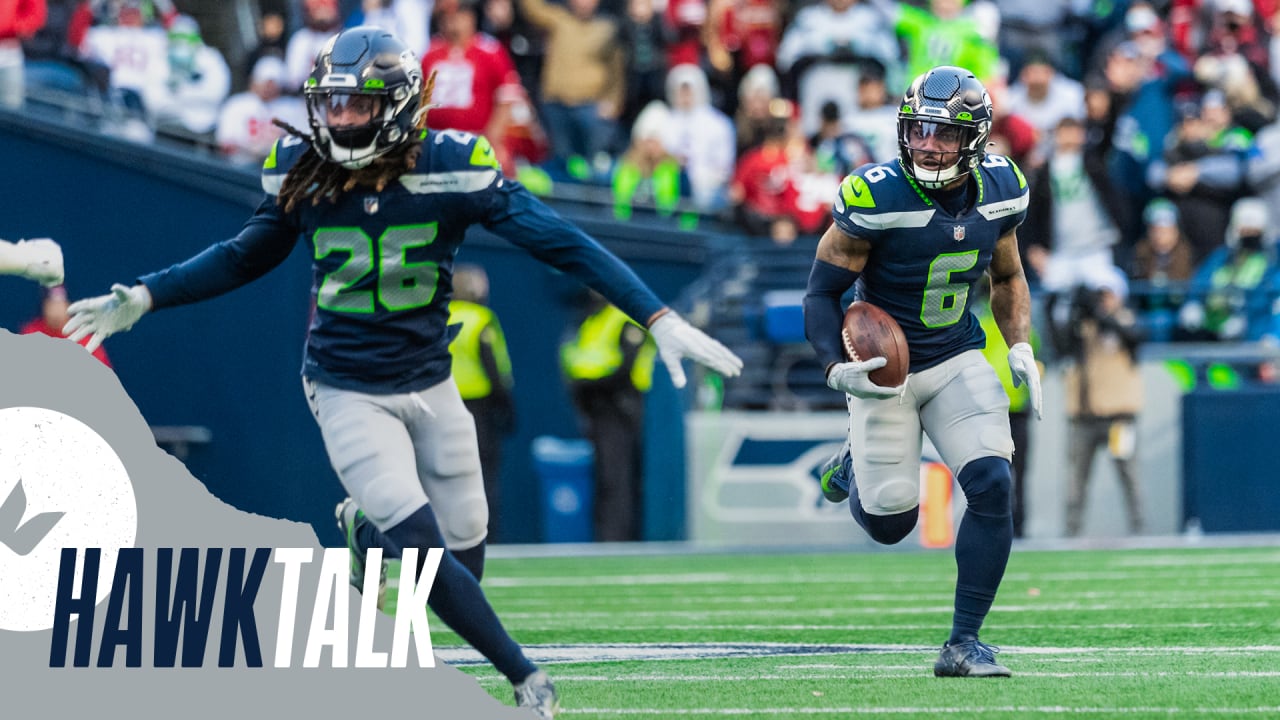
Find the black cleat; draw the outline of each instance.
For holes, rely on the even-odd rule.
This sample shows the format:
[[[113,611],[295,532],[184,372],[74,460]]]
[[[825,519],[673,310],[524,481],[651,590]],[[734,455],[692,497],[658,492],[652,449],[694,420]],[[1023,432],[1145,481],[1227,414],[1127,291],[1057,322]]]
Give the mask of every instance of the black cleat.
[[[953,644],[949,643],[945,644],[934,667],[934,674],[938,677],[1008,677],[1012,674],[1009,669],[997,663],[994,656],[1000,649],[980,642],[977,638]]]

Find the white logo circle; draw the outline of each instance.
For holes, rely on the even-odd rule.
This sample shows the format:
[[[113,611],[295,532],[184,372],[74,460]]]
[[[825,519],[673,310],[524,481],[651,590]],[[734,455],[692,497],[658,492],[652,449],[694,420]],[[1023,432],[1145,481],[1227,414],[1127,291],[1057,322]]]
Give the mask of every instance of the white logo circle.
[[[35,631],[52,628],[62,548],[102,548],[95,603],[108,597],[119,548],[134,546],[137,533],[137,507],[131,482],[120,458],[100,435],[79,420],[41,407],[0,408],[0,579],[0,630]],[[78,553],[72,597],[80,597],[84,552]]]

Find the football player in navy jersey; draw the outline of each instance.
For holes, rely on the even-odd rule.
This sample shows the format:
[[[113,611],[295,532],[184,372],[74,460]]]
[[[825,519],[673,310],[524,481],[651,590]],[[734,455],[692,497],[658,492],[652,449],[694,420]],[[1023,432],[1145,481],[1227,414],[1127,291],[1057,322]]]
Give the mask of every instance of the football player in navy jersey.
[[[983,85],[966,69],[942,66],[917,77],[906,92],[898,114],[899,159],[861,167],[843,181],[834,208],[834,224],[819,241],[804,302],[806,334],[825,367],[828,386],[846,394],[851,424],[846,445],[823,469],[822,486],[829,501],[848,499],[853,517],[877,543],[892,544],[903,540],[916,525],[919,508],[919,465],[924,431],[959,481],[968,504],[954,544],[958,571],[952,632],[934,666],[935,676],[1008,676],[1011,671],[994,661],[995,648],[978,641],[979,631],[998,591],[1012,543],[1011,470],[1012,445],[1006,392],[981,352],[986,337],[969,308],[972,287],[985,271],[991,278],[991,304],[999,329],[1010,347],[1008,358],[1016,384],[1027,383],[1034,412],[1041,416],[1041,384],[1030,344],[1030,295],[1018,252],[1016,230],[1027,212],[1028,192],[1024,176],[1010,159],[985,152],[992,121],[992,106]],[[909,375],[902,387],[888,388],[873,384],[867,374],[887,363],[884,357],[846,361],[841,344],[842,295],[856,284],[856,295],[886,310],[902,326],[910,351]]]
[[[95,346],[114,333],[127,330],[146,312],[212,298],[253,281],[284,261],[300,236],[313,247],[315,307],[302,372],[309,403],[320,427],[328,456],[350,498],[338,507],[338,520],[352,553],[352,580],[359,588],[368,547],[384,549],[384,574],[405,548],[447,547],[428,603],[438,616],[483,654],[514,684],[518,703],[550,718],[559,706],[553,686],[506,633],[479,587],[488,517],[475,429],[452,378],[447,323],[454,259],[468,227],[478,223],[599,292],[650,331],[676,386],[686,383],[680,360],[688,357],[730,377],[739,373],[742,362],[729,350],[670,311],[626,265],[501,173],[490,144],[482,136],[424,130],[429,95],[418,60],[397,37],[374,27],[356,27],[336,35],[321,50],[304,89],[311,133],[297,130],[276,145],[263,165],[264,200],[239,234],[161,272],[144,275],[133,286],[115,285],[110,294],[77,302],[70,307],[69,335]]]

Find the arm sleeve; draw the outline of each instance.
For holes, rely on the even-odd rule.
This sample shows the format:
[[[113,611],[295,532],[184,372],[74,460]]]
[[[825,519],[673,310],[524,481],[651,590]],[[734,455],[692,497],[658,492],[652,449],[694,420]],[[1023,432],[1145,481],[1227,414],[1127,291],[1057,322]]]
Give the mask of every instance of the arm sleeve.
[[[139,278],[151,294],[155,309],[193,303],[220,295],[240,287],[264,275],[284,261],[291,252],[299,232],[295,226],[285,221],[275,202],[275,196],[269,196],[236,237],[214,245],[191,258],[168,268]]]
[[[631,268],[585,233],[564,219],[517,183],[506,179],[495,191],[496,208],[491,211],[483,223],[485,227],[545,263],[562,271],[598,292],[643,327],[647,325],[648,319],[665,306]]]

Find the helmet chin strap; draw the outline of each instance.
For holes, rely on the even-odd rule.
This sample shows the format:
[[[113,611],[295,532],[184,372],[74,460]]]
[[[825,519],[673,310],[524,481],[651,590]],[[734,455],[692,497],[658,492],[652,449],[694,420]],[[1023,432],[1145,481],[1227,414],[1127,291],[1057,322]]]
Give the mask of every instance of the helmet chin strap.
[[[932,190],[941,189],[961,176],[960,170],[960,162],[957,163],[948,168],[940,170],[930,170],[913,163],[913,174],[916,180],[922,187]],[[932,181],[924,179],[933,175]]]

